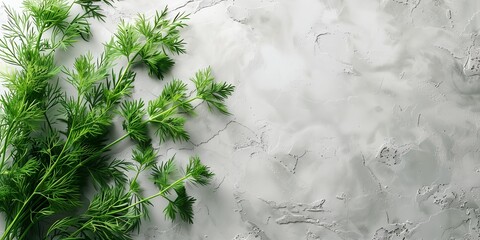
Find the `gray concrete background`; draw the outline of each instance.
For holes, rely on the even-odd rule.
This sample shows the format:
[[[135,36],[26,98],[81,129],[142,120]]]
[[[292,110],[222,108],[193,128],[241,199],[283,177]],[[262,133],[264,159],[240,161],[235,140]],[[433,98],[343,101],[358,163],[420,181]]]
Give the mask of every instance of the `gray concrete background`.
[[[192,136],[192,143],[162,145],[159,150],[163,160],[175,153],[180,160],[196,153],[216,172],[214,183],[205,189],[188,188],[198,199],[195,209],[195,225],[165,222],[162,211],[165,202],[157,201],[151,221],[143,225],[137,239],[167,239],[304,240],[371,239],[379,240],[414,239],[480,239],[480,150],[479,146],[480,74],[480,2],[473,0],[191,0],[162,1],[142,0],[123,0],[115,4],[115,8],[106,8],[107,23],[94,23],[93,32],[95,36],[89,44],[79,44],[75,49],[79,54],[86,49],[99,50],[102,42],[109,39],[121,19],[132,20],[138,12],[150,15],[168,5],[173,14],[179,12],[191,13],[190,25],[181,32],[187,43],[187,54],[176,57],[177,64],[170,77],[188,80],[197,70],[210,65],[217,79],[236,85],[236,90],[228,103],[233,114],[230,118],[207,114],[206,108],[199,107],[200,114],[187,124]],[[164,83],[152,79],[140,72],[134,98],[152,99],[159,94]],[[119,156],[129,157],[130,153],[120,146],[117,151]],[[3,0],[8,4],[19,4],[14,0]],[[0,21],[5,22],[5,16],[0,14]]]

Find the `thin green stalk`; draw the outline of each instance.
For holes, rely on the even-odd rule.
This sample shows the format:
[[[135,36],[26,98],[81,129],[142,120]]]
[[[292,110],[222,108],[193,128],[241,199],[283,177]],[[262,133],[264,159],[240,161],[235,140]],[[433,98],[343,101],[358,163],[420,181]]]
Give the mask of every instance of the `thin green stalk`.
[[[55,181],[56,182],[62,181],[65,178],[69,177],[71,173],[75,173],[83,164],[84,162],[88,162],[90,160],[95,157],[97,157],[109,149],[123,140],[129,136],[128,132],[127,134],[126,134],[114,141],[108,145],[104,147],[93,155],[89,156],[89,157],[78,164],[74,167],[70,169],[68,173],[63,174],[63,176]]]
[[[8,146],[9,141],[10,143],[10,138],[11,132],[15,125],[16,124],[11,124],[13,125],[9,125],[5,138],[4,143],[2,150],[2,159],[0,163],[0,170],[4,171],[3,170],[4,165],[5,163],[6,157],[6,153]]]
[[[142,169],[144,165],[143,164],[139,166],[135,175],[135,176],[131,182],[130,187],[130,188],[132,187],[134,182],[136,182],[139,176],[140,172],[141,172],[144,170]]]
[[[136,53],[132,58],[128,57],[127,58],[127,65],[120,78],[121,79],[123,79],[128,71],[130,71],[130,69],[133,65],[135,61],[135,60],[139,55],[140,53],[146,45],[146,44],[141,47],[143,48],[140,48],[140,50],[136,52]]]
[[[44,116],[50,131],[53,131],[53,128],[51,123],[48,117],[46,112],[44,112]]]
[[[171,188],[184,181],[191,177],[191,174],[189,173],[168,186],[157,193],[141,200],[133,204],[121,209],[111,212],[111,214],[113,214],[121,212],[127,210],[140,204],[155,198],[161,196],[162,196],[171,189]]]
[[[96,156],[95,157],[104,152],[120,142],[126,138],[131,134],[127,133],[125,134],[116,140],[104,147],[96,153],[98,153],[98,155],[97,154],[93,155],[86,159],[89,160],[92,156]]]
[[[30,224],[26,229],[25,228],[23,233],[18,240],[20,240],[25,239],[30,232],[29,232],[30,230],[33,226],[33,224]],[[31,203],[34,205],[38,203],[38,197],[35,202]]]
[[[39,28],[38,32],[38,36],[36,44],[36,50],[39,51],[40,51],[40,44],[43,34],[45,30],[45,26],[43,25]]]
[[[90,225],[90,219],[89,222],[86,223],[81,226],[83,227],[81,227],[74,232],[75,233],[70,234],[68,238],[73,238],[75,236],[79,235],[82,230],[87,226],[88,226],[89,223]]]
[[[19,240],[25,239],[27,237],[27,233],[28,235],[30,230],[33,226],[34,225],[29,225],[24,231],[22,235],[20,236]]]
[[[179,107],[183,105],[194,101],[195,100],[199,99],[201,98],[197,96],[195,97],[190,99],[184,102],[181,103],[183,104],[178,104],[172,107],[165,111],[160,112],[160,113],[149,116],[149,120],[148,118],[147,122],[159,122],[155,120],[155,119],[163,115],[170,113]]]
[[[33,194],[29,196],[29,198],[25,201],[20,209],[17,213],[12,221],[12,222],[9,223],[5,231],[0,239],[1,240],[6,240],[7,238],[11,233],[10,233],[15,225],[16,225],[22,214],[27,213],[25,212],[24,211],[25,206],[26,208],[28,202],[31,201],[31,200],[35,194],[35,191]]]

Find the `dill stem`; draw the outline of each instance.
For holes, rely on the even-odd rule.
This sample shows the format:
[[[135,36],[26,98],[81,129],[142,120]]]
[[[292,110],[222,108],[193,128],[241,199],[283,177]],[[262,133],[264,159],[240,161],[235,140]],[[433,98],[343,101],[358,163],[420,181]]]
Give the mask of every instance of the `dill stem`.
[[[48,117],[46,112],[43,113],[48,126],[50,131],[53,131],[53,128],[51,123]]]
[[[177,180],[168,186],[157,193],[141,200],[133,204],[128,206],[121,209],[110,212],[110,214],[115,214],[121,212],[122,212],[138,205],[145,202],[160,196],[162,196],[168,191],[179,183],[184,181],[191,177],[191,175],[190,173]]]
[[[25,238],[29,232],[29,230],[34,226],[31,224],[27,227],[28,228],[24,230],[24,233],[20,236],[19,240],[24,239],[25,239]]]
[[[8,145],[8,144],[10,141],[9,137],[10,139],[11,132],[14,127],[15,124],[11,124],[13,125],[10,125],[7,131],[2,150],[2,159],[0,163],[0,170],[4,170],[3,169],[5,163],[6,157],[6,153]]]
[[[76,165],[66,173],[60,178],[55,181],[55,183],[56,183],[63,180],[65,178],[69,177],[71,173],[75,173],[82,165],[83,167],[84,162],[88,161],[95,157],[97,157],[109,149],[113,146],[120,142],[129,136],[129,134],[127,133],[113,142],[103,148],[97,152],[95,154],[91,155],[83,161]]]
[[[98,154],[93,155],[86,159],[88,160],[94,156],[97,156],[102,153],[109,149],[115,145],[122,141],[130,135],[130,133],[127,133],[125,134],[116,140],[112,142],[106,146],[101,149],[101,150],[96,153]]]
[[[40,44],[43,34],[45,30],[45,26],[43,25],[39,28],[38,32],[38,36],[36,46],[36,50],[39,51],[40,49]]]
[[[71,238],[80,234],[80,233],[83,229],[84,228],[89,224],[87,223],[85,224],[83,224],[82,227],[78,228],[76,231],[71,234],[70,234],[68,238]]]
[[[136,173],[135,176],[131,182],[130,187],[131,189],[133,185],[137,180],[139,176],[140,172],[144,171],[143,170],[142,167],[143,169],[143,165],[140,165],[138,168]]]
[[[183,105],[191,102],[195,100],[200,99],[200,97],[196,96],[186,101],[176,105],[172,107],[165,111],[159,112],[161,113],[155,114],[153,115],[148,118],[147,122],[152,122],[154,123],[159,121],[155,119],[161,116],[169,113],[173,111],[179,107]]]
[[[17,239],[20,240],[25,239],[28,235],[30,230],[33,226],[33,224],[29,224],[29,226],[24,229],[23,228],[23,232],[22,235]],[[37,197],[37,201],[33,202],[33,204],[38,204],[38,199]]]
[[[28,212],[23,212],[24,208],[26,207],[28,202],[32,199],[36,192],[32,193],[29,198],[25,201],[20,209],[17,213],[12,221],[12,222],[9,223],[2,236],[0,239],[1,240],[6,240],[13,228],[17,223],[17,222],[20,218],[22,214],[22,213],[26,213]]]

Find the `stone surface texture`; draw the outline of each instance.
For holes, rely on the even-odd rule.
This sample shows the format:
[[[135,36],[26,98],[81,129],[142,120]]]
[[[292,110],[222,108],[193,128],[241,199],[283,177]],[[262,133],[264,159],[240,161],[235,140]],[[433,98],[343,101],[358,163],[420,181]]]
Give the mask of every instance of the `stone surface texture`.
[[[187,80],[199,69],[211,66],[216,79],[234,84],[237,89],[228,102],[232,115],[227,117],[208,114],[206,107],[200,106],[198,115],[186,125],[192,136],[191,142],[180,144],[169,143],[158,148],[162,160],[176,153],[179,160],[197,154],[216,174],[213,184],[209,187],[188,189],[198,200],[195,206],[195,223],[191,225],[166,221],[162,212],[165,202],[155,200],[151,222],[144,224],[136,239],[293,240],[341,240],[360,239],[383,240],[412,239],[480,239],[480,35],[480,2],[476,0],[171,0],[162,1],[142,0],[121,0],[112,8],[106,8],[107,22],[93,24],[94,38],[88,43],[78,44],[74,52],[81,53],[88,49],[94,52],[101,49],[101,43],[109,39],[120,20],[130,21],[140,12],[150,16],[168,5],[172,16],[179,12],[190,13],[189,26],[181,32],[187,43],[187,54],[175,57],[177,64],[167,79],[176,78]],[[150,78],[143,70],[139,73],[134,98],[151,99],[158,95],[165,83]],[[121,145],[117,151],[119,156],[129,157],[131,152]],[[8,5],[19,5],[17,0],[3,0]],[[71,56],[61,56],[61,61],[72,62]],[[0,23],[6,20],[4,15],[0,15]]]

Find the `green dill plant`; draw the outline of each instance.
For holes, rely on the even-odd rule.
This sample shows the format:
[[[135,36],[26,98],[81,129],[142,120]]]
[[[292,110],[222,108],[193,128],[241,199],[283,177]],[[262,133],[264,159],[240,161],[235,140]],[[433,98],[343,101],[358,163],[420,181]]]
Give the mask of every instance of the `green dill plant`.
[[[58,65],[54,58],[59,54],[66,54],[71,46],[80,40],[88,40],[91,35],[90,21],[105,19],[101,6],[114,5],[113,0],[24,0],[22,12],[5,6],[8,21],[2,27],[0,43],[0,59],[13,67],[0,74],[7,90],[0,98],[0,210],[6,222],[0,239],[132,239],[132,232],[139,229],[142,221],[148,220],[152,199],[160,197],[167,202],[164,213],[167,218],[192,223],[195,198],[188,194],[186,184],[208,185],[214,174],[196,156],[192,156],[185,167],[178,166],[174,157],[163,161],[159,160],[152,139],[159,139],[159,144],[169,141],[177,142],[189,140],[189,135],[184,126],[187,119],[194,114],[195,109],[192,104],[204,102],[214,113],[229,114],[224,101],[234,92],[234,85],[215,82],[210,68],[198,71],[192,78],[194,89],[190,90],[185,82],[178,80],[169,81],[156,99],[147,102],[130,98],[136,79],[135,66],[144,65],[151,76],[162,80],[175,64],[172,56],[185,53],[185,44],[179,32],[186,25],[187,15],[181,14],[169,19],[166,8],[151,17],[139,15],[134,23],[122,22],[111,40],[104,44],[104,52],[97,58],[88,52],[76,58],[72,67]],[[108,151],[117,144],[128,139],[134,143],[131,159],[115,159]],[[148,174],[159,191],[151,196],[144,196],[139,178],[140,174]],[[116,139],[111,139],[111,130],[115,123],[114,118],[121,118],[124,134]],[[73,93],[62,88],[65,82],[75,89]],[[81,13],[73,14],[72,7],[81,8]],[[92,185],[94,190],[93,196],[86,194]]]

